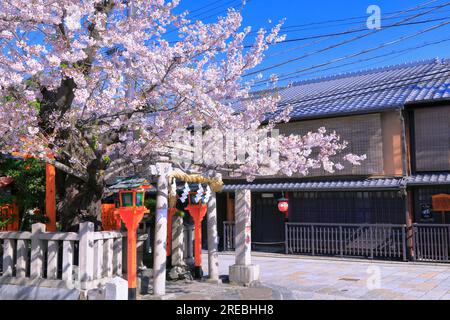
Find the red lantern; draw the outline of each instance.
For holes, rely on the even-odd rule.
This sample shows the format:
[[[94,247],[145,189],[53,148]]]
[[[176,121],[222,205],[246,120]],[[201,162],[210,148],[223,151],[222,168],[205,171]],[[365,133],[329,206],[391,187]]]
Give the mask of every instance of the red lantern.
[[[137,232],[138,226],[146,213],[150,212],[145,206],[145,187],[138,188],[140,189],[121,190],[119,193],[119,208],[115,209],[115,214],[120,216],[122,220],[125,224],[128,232],[127,239],[127,249],[128,277],[129,299],[132,300],[136,300],[137,274]]]
[[[287,213],[289,208],[289,206],[288,199],[284,198],[282,198],[278,200],[278,208],[281,213]]]
[[[194,221],[195,227],[194,255],[195,261],[195,268],[194,270],[195,274],[195,278],[201,279],[203,275],[202,266],[202,260],[201,256],[202,250],[201,244],[202,246],[202,222],[207,213],[207,205],[203,203],[202,199],[198,204],[194,204],[193,200],[195,193],[191,193],[189,199],[189,203],[185,210],[189,212],[191,216]]]

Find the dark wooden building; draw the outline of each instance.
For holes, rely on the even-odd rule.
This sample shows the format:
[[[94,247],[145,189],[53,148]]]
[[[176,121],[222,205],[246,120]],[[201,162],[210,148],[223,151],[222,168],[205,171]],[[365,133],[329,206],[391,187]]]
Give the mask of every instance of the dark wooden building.
[[[344,170],[331,174],[321,170],[315,170],[306,177],[298,175],[288,178],[280,176],[261,179],[251,183],[235,178],[227,178],[224,192],[218,196],[219,220],[224,226],[220,233],[224,250],[232,248],[231,230],[234,218],[234,192],[238,189],[251,189],[253,194],[253,218],[252,222],[253,242],[255,250],[318,254],[320,249],[323,254],[345,255],[352,250],[361,250],[363,256],[388,258],[389,254],[383,250],[393,250],[392,257],[403,259],[423,257],[423,259],[449,261],[450,239],[450,225],[444,229],[444,221],[450,223],[450,213],[433,212],[432,195],[450,194],[450,92],[448,84],[450,80],[450,60],[430,60],[299,82],[288,88],[280,88],[281,99],[280,106],[289,105],[293,106],[290,123],[278,126],[282,134],[302,134],[324,127],[329,131],[335,131],[345,140],[349,142],[348,151],[355,154],[367,154],[367,160],[360,166],[347,166]],[[438,240],[433,240],[437,253],[426,253],[421,251],[420,235],[412,232],[426,226],[439,228],[431,231],[430,236],[436,236]],[[277,201],[283,194],[289,197],[289,213],[287,217],[277,210]],[[323,237],[321,242],[315,242],[319,236]]]

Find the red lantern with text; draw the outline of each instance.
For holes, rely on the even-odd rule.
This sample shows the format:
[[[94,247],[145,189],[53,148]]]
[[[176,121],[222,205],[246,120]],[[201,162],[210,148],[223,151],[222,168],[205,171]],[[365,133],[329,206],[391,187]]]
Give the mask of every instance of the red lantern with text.
[[[144,205],[145,195],[145,188],[138,188],[140,189],[122,190],[119,193],[119,208],[115,210],[115,214],[119,215],[126,226],[128,234],[127,235],[127,253],[128,277],[129,299],[134,301],[136,298],[137,272],[137,232],[138,226],[145,214],[150,212]]]
[[[281,213],[287,214],[289,209],[289,201],[288,199],[283,197],[284,198],[279,199],[278,202],[278,208]]]

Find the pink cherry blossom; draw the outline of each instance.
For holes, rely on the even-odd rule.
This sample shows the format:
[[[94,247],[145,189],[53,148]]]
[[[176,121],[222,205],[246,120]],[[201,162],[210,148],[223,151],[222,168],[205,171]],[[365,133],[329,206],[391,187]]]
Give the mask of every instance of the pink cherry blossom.
[[[186,12],[178,15],[173,12],[179,1],[147,0],[136,1],[48,0],[23,1],[17,0],[5,0],[0,3],[0,152],[22,152],[48,160],[48,154],[53,154],[63,170],[84,179],[104,171],[117,175],[139,161],[146,165],[171,152],[171,137],[176,130],[197,124],[219,130],[225,136],[232,130],[240,129],[257,133],[261,130],[271,131],[278,123],[289,121],[290,106],[277,113],[279,98],[276,92],[251,93],[251,85],[257,78],[246,80],[242,76],[261,62],[269,45],[284,39],[279,33],[282,22],[269,31],[259,30],[250,49],[243,45],[249,41],[251,28],[244,27],[240,12],[233,9],[213,23],[190,21]],[[289,176],[295,173],[308,174],[311,169],[322,168],[330,172],[343,169],[343,164],[331,161],[348,146],[335,134],[322,130],[302,136],[281,136],[279,142],[280,161],[263,166],[258,163],[256,157],[248,157],[244,163],[232,169],[251,179],[262,174],[278,172]],[[351,164],[359,164],[366,157],[349,154],[342,158]],[[264,122],[271,113],[277,114],[268,124]],[[215,167],[218,172],[227,168]]]

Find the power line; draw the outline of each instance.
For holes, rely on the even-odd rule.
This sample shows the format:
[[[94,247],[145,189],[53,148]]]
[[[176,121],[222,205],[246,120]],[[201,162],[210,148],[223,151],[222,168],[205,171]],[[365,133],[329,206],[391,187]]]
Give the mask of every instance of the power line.
[[[370,63],[371,64],[364,65],[364,67],[359,66],[352,68],[347,69],[345,72],[340,72],[340,74],[353,73],[360,71],[361,69],[364,70],[380,68],[382,68],[382,66],[385,66],[387,61],[390,61],[406,54],[406,52],[405,52],[390,56],[389,55],[383,56],[378,56],[378,58],[385,57],[385,59],[382,59],[376,62]],[[381,66],[379,65],[382,64]]]
[[[216,17],[221,14],[228,12],[228,9],[233,8],[236,6],[238,6],[240,3],[242,6],[242,1],[240,0],[233,0],[227,3],[234,2],[235,2],[234,6],[232,6],[224,10],[223,9],[219,11],[203,17],[199,17],[195,18],[195,16],[190,18],[190,19],[194,19],[197,21],[202,20],[206,20],[213,17]],[[182,27],[177,27],[173,29],[166,32],[165,35],[170,34],[180,30],[181,28]],[[195,22],[190,22],[192,23],[189,23],[185,26],[191,26],[195,24]],[[170,44],[176,43],[178,41],[171,41]],[[246,3],[248,3],[252,1],[253,0],[247,0]],[[201,15],[205,13],[200,14]]]
[[[287,49],[280,50],[273,53],[271,53],[265,56],[264,60],[266,61],[271,58],[297,50],[317,44],[326,40],[332,37],[333,34],[326,34],[324,35],[319,35],[318,39],[316,40],[299,46],[291,47]],[[366,29],[353,29],[347,30],[348,33],[353,32],[355,32],[364,31],[368,29],[364,28]],[[391,19],[396,17],[392,16],[388,16],[387,18],[383,18],[383,22],[385,20]],[[440,14],[445,11],[440,11],[442,12],[436,12],[433,14]],[[431,8],[435,8],[438,6],[433,6],[435,7],[431,7]],[[450,11],[450,10],[446,10],[446,11]],[[432,14],[434,13],[429,13]]]
[[[282,33],[285,32],[289,34],[296,33],[302,31],[314,30],[327,29],[334,28],[342,26],[357,26],[366,25],[367,21],[367,17],[365,20],[358,21],[338,24],[325,27],[317,28],[312,27],[310,28],[300,28],[302,29],[295,28],[287,30],[283,30],[279,31]],[[448,10],[442,10],[438,12],[430,13],[430,15],[439,15],[441,14],[450,12],[450,10],[446,9]],[[384,23],[386,21],[395,19],[395,17],[384,17],[386,18],[382,18],[382,22]],[[408,17],[412,15],[408,15],[404,17]]]
[[[292,26],[283,27],[280,29],[280,33],[286,32],[287,33],[294,33],[299,31],[310,30],[324,29],[325,28],[336,27],[350,25],[359,25],[362,23],[367,21],[368,16],[362,16],[365,20],[354,22],[348,22],[348,20],[356,19],[360,17],[353,18],[341,19],[335,21],[346,21],[346,23],[343,23],[320,28],[312,27],[298,29],[296,25]],[[399,16],[403,12],[412,12],[416,11],[420,9],[434,9],[439,10],[442,6],[433,6],[421,8],[421,7],[431,3],[438,1],[437,0],[433,0],[426,3],[420,6],[419,6],[401,11],[395,11],[387,14],[388,16],[382,18],[382,21],[390,20],[394,19]],[[450,11],[450,10],[443,10],[443,11],[432,13],[433,14],[439,14]],[[317,23],[310,23],[311,24],[297,25],[300,26],[308,26],[312,25]],[[257,33],[257,31],[253,31],[249,33],[252,34]],[[279,42],[275,44],[282,44],[285,42]],[[251,47],[251,45],[247,45],[246,47]],[[317,24],[322,24],[319,21]],[[410,15],[405,17],[411,17]],[[334,21],[333,19],[329,21]],[[353,28],[349,30],[354,30]]]
[[[268,55],[264,57],[265,62],[266,61],[271,58],[278,56],[307,47],[315,45],[324,41],[328,39],[329,38],[320,38],[316,40],[302,45],[293,47],[275,52]]]
[[[233,8],[239,5],[242,5],[242,3],[241,1],[237,1],[235,5],[230,7],[225,10],[222,10],[218,12],[210,14],[211,15],[204,17],[200,17],[196,19],[198,20],[206,20],[213,17],[217,17],[219,15],[228,11],[228,9]],[[247,4],[248,3],[252,0],[247,0]]]
[[[387,90],[395,89],[432,80],[441,80],[450,78],[450,68],[446,68],[435,72],[430,73],[426,75],[415,76],[406,78],[396,78],[392,81],[386,81],[382,79],[372,85],[368,86],[362,83],[359,87],[348,90],[336,89],[326,96],[320,93],[308,98],[296,100],[291,99],[280,104],[280,107],[285,105],[294,104],[300,104],[312,102],[319,100],[321,104],[336,101],[342,98],[344,94],[346,99],[368,94],[375,93]],[[399,85],[386,88],[378,88],[384,85],[384,87],[398,83]],[[441,75],[438,77],[432,78],[436,75]],[[325,97],[330,99],[324,101]],[[446,71],[447,74],[443,75]],[[418,80],[420,81],[413,81]],[[368,90],[373,89],[375,90]]]
[[[365,22],[367,18],[367,15],[362,15],[360,16],[343,18],[339,19],[320,21],[315,21],[307,23],[295,25],[287,26],[280,28],[283,30],[287,29],[294,28],[309,26],[326,24],[336,22],[347,22],[350,20],[364,19]],[[437,0],[433,0],[428,2],[422,6],[413,8],[410,10],[408,10],[412,12],[421,9],[429,9],[436,8],[436,6],[434,6],[426,7],[426,5],[439,1]],[[386,15],[394,15],[400,13],[401,13],[405,10],[399,10],[395,11],[386,13]],[[386,19],[388,18],[382,18],[384,19],[382,20]]]
[[[378,88],[372,91],[365,91],[348,95],[344,99],[352,99],[369,94],[379,93],[388,90],[405,88],[404,87],[409,85],[411,90],[419,88],[414,88],[414,86],[424,82],[441,80],[450,79],[450,73],[439,77],[427,79],[422,79],[418,81],[408,82],[410,83],[404,83],[400,85],[387,88],[379,88],[379,84],[373,88]],[[342,97],[334,97],[338,94],[333,94],[335,95],[330,95],[330,99],[322,101],[323,97],[301,100],[286,102],[278,106],[278,110],[270,115],[275,115],[279,113],[283,110],[283,106],[294,104],[298,105],[303,103],[315,100],[319,100],[321,105],[328,103],[332,103],[337,101],[342,100]],[[430,77],[434,75],[442,74],[444,72],[449,72],[450,69],[445,69],[435,73],[429,74],[425,77]],[[395,82],[401,82],[407,80],[412,80],[415,78],[421,78],[424,76],[420,76],[408,79],[404,79]],[[340,95],[356,90],[348,90],[350,91],[338,93]],[[386,85],[394,83],[386,82],[381,85]],[[312,107],[312,104],[309,104],[303,107]],[[365,88],[360,89],[355,91],[360,91]],[[411,92],[407,93],[410,94]]]
[[[367,31],[367,28],[362,28],[360,29],[356,29],[339,32],[331,33],[327,34],[315,35],[299,38],[284,40],[283,43],[295,42],[308,40],[315,39],[327,38],[331,37],[344,35],[361,32],[363,31]],[[405,26],[412,25],[421,24],[439,21],[449,19],[449,17],[442,17],[444,18],[429,19],[420,21],[401,23],[403,24],[394,24],[383,27],[384,28],[388,29],[389,28]],[[248,46],[246,47],[250,47],[252,46]]]
[[[199,16],[201,16],[205,14],[209,14],[210,12],[223,7],[226,6],[233,4],[231,3],[236,3],[233,5],[237,5],[239,2],[241,5],[242,1],[240,0],[231,0],[213,8],[211,8],[204,12],[199,13],[190,17],[190,19],[197,19],[195,18],[200,17],[199,19],[204,19]],[[220,11],[224,11],[223,9]],[[228,8],[225,10],[226,11]]]
[[[244,5],[242,0],[231,0],[220,6],[211,9],[203,13],[190,17],[191,20],[206,20],[213,17],[218,17],[219,15],[227,13],[229,9],[234,8],[239,6],[243,7]],[[214,10],[225,6],[227,6],[227,8],[223,9],[213,12]],[[248,0],[247,3],[251,1],[252,0]],[[190,24],[194,24],[196,22],[194,22]]]
[[[320,72],[328,71],[329,70],[338,69],[343,67],[373,60],[380,58],[396,55],[394,58],[398,57],[404,54],[404,53],[414,51],[426,47],[433,45],[439,44],[450,41],[450,38],[446,38],[441,40],[433,42],[425,42],[418,46],[409,47],[401,50],[392,51],[388,53],[382,54],[375,56],[346,63],[326,68],[321,68]],[[305,74],[300,75],[288,78],[293,79],[309,75],[313,75],[318,74],[315,72],[310,72]],[[265,84],[254,85],[256,88]],[[391,58],[382,61],[387,61],[393,59]],[[287,80],[286,78],[282,80]],[[378,64],[378,62],[374,64]]]
[[[291,47],[287,49],[280,50],[269,54],[264,57],[265,62],[266,61],[271,58],[297,50],[317,44],[322,42],[330,38],[334,35],[336,35],[336,33],[332,34],[316,35],[317,40],[298,46]],[[362,29],[350,29],[343,32],[338,33],[337,35],[353,33],[365,31],[368,29],[366,28]],[[397,17],[395,15],[391,15],[383,19],[383,21],[395,18]],[[430,15],[441,14],[446,11],[450,11],[450,10],[443,10],[445,11],[430,13]],[[301,38],[296,40],[301,41],[306,40],[306,38]],[[315,36],[308,36],[313,39]],[[437,6],[432,7],[427,8],[437,8]],[[294,42],[290,38],[291,42]],[[252,47],[247,45],[246,47]],[[430,22],[433,20],[429,20]],[[425,23],[427,22],[422,22]]]
[[[287,80],[290,76],[314,69],[341,61],[374,51],[385,47],[391,45],[398,43],[417,36],[431,31],[442,27],[446,25],[450,24],[450,21],[449,21],[430,27],[410,35],[404,36],[388,42],[386,42],[378,46],[367,49],[348,55],[338,58],[316,65],[298,70],[282,75],[278,80]],[[262,83],[268,81],[268,79],[263,79],[254,83],[257,84]]]
[[[297,25],[285,26],[280,29],[281,32],[285,31],[288,32],[299,31],[310,30],[314,30],[340,26],[358,24],[367,22],[368,15],[365,16],[351,17],[343,19],[323,21],[321,22],[314,22],[303,24]],[[402,12],[401,10],[399,11],[395,11],[387,13],[388,17],[382,17],[383,21],[388,20],[394,19],[393,15]],[[346,22],[341,24],[336,24],[320,28],[312,27],[314,25],[320,25],[329,23],[332,22]],[[431,9],[439,6],[431,6],[429,7],[424,7],[421,9]],[[349,22],[349,21],[358,19],[363,19],[355,22]],[[421,8],[416,8],[409,11],[416,11]],[[450,10],[444,10],[439,13],[447,12]],[[435,0],[428,3],[436,2],[438,0]],[[253,33],[257,31],[253,31]],[[307,28],[300,28],[305,27]]]
[[[307,53],[299,57],[294,58],[257,70],[246,74],[244,77],[255,75],[260,73],[266,71],[300,60],[318,53],[321,53],[335,48],[357,40],[364,38],[377,33],[384,29],[379,29],[372,32],[367,33],[359,36],[348,39],[332,45],[313,52]],[[396,23],[390,26],[398,25],[428,13],[436,10],[443,7],[450,5],[450,1],[444,4],[437,7],[433,9],[419,13],[411,17],[402,20]],[[423,6],[430,2],[420,5],[414,8],[413,9]],[[412,9],[407,9],[402,12],[408,12],[412,10]]]
[[[217,0],[196,9],[189,11],[188,9],[189,13],[190,14],[195,13],[199,11],[201,11],[206,8],[216,4],[223,1],[224,0]]]
[[[331,20],[319,22],[314,22],[307,24],[295,25],[283,27],[282,26],[281,30],[293,29],[293,30],[286,31],[290,33],[299,31],[315,29],[311,27],[309,28],[297,29],[298,27],[305,26],[318,25],[338,21],[345,21],[366,18],[362,21],[335,25],[333,26],[345,25],[360,24],[358,23],[367,21],[367,16],[359,16],[357,17],[352,17],[344,19]],[[291,39],[285,41],[290,42],[303,41],[309,39],[317,38],[350,33],[366,30],[367,29],[357,29],[350,32],[334,33],[330,34],[320,35],[314,35],[297,39]],[[207,10],[211,11],[218,8],[226,6],[237,1],[236,5],[244,2],[241,0],[232,0],[210,9]],[[189,14],[200,11],[206,8],[223,1],[224,0],[218,0],[199,8],[195,10],[189,11]],[[387,13],[388,17],[383,18],[383,21],[393,19],[395,18],[395,14],[404,11],[392,11],[394,12]],[[206,19],[216,15],[217,13],[204,17],[200,17],[196,20]],[[424,7],[424,9],[428,9],[439,8],[439,6],[432,6],[428,7]],[[204,12],[191,17],[191,19],[199,16],[208,12]],[[420,6],[412,9],[407,11],[417,11],[420,7]],[[425,4],[429,4],[437,1],[438,0],[433,0]],[[226,12],[226,10],[221,10],[218,14]],[[167,32],[169,33],[173,32],[179,29],[179,28]],[[247,48],[251,47],[251,45],[246,45]],[[258,32],[257,31],[253,31],[250,34]],[[252,0],[248,0],[247,3],[248,3]]]

